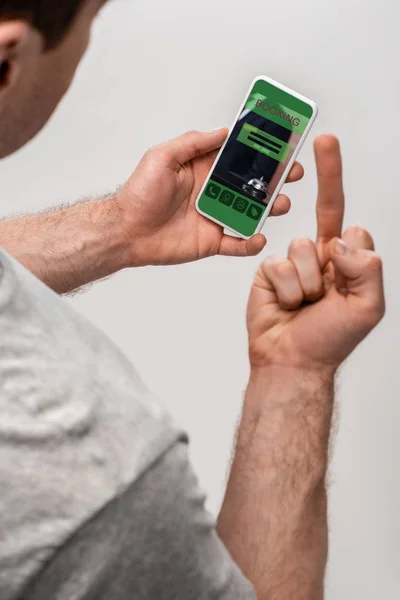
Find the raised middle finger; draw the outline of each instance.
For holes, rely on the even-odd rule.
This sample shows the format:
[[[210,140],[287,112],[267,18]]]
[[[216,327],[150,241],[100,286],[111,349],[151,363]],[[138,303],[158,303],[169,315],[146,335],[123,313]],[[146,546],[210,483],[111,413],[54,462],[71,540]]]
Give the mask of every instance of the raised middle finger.
[[[321,135],[315,140],[314,147],[317,171],[318,185],[318,194],[316,207],[317,221],[317,241],[320,246],[327,244],[333,237],[341,237],[344,214],[345,201],[344,196],[342,176],[342,165],[339,141],[333,135]]]

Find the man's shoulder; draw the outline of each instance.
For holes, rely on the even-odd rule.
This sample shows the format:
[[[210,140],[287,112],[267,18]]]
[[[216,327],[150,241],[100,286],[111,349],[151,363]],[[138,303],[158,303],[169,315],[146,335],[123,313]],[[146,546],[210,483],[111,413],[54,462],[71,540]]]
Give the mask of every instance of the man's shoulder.
[[[132,365],[112,341],[73,309],[68,302],[50,290],[2,250],[0,256],[0,337],[2,341],[0,357],[0,486],[3,492],[0,498],[0,523],[3,534],[0,543],[0,596],[5,599],[12,598],[20,583],[20,578],[32,573],[47,556],[46,550],[60,545],[109,501],[124,492],[181,434],[158,399],[148,391]]]
[[[254,592],[216,534],[214,518],[205,510],[205,497],[190,466],[186,444],[176,443],[147,469],[145,473],[120,496],[111,502],[87,523],[64,545],[58,550],[35,579],[31,581],[19,600],[41,600],[46,597],[55,600],[87,600],[92,597],[98,600],[146,600],[153,598],[160,600],[210,600],[254,600]]]

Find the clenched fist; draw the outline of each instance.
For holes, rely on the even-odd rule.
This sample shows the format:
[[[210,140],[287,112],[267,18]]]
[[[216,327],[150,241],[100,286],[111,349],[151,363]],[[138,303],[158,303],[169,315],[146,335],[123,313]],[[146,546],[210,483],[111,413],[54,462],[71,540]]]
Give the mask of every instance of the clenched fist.
[[[316,243],[306,239],[296,240],[290,245],[287,258],[267,258],[260,267],[251,291],[247,313],[250,359],[252,367],[267,366],[277,366],[334,372],[337,368],[383,317],[385,309],[381,258],[375,253],[373,241],[369,233],[360,228],[351,227],[342,235],[344,203],[340,149],[338,141],[333,136],[323,135],[315,141],[315,150],[318,178],[317,220],[318,230]]]

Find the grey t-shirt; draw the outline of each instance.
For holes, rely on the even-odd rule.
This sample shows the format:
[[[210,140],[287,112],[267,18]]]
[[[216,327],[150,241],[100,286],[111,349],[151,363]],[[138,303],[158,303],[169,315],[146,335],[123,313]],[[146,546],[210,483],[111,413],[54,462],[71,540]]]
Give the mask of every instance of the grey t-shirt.
[[[0,600],[44,600],[185,599],[254,599],[252,588],[233,561],[216,534],[213,520],[204,508],[204,497],[189,466],[186,436],[177,428],[159,401],[145,387],[127,359],[105,336],[4,252],[0,253]]]

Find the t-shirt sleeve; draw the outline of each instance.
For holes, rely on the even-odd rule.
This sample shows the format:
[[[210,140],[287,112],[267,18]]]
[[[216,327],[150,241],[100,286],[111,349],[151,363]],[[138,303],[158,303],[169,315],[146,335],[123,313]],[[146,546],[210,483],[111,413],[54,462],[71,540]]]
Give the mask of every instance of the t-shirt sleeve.
[[[25,591],[21,600],[42,600],[47,597],[56,600],[147,600],[255,600],[254,591],[233,560],[217,535],[213,518],[205,509],[205,497],[190,466],[186,443],[178,442],[155,463],[130,487],[74,534],[67,544],[60,548]]]

